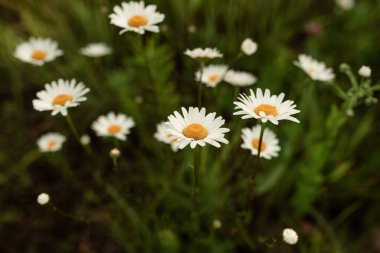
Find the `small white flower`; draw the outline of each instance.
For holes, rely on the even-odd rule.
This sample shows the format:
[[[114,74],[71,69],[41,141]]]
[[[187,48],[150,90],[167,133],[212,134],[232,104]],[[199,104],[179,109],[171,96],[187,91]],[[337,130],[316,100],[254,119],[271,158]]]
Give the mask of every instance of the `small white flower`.
[[[295,110],[296,106],[293,101],[287,100],[288,101],[283,101],[285,95],[283,92],[279,95],[272,95],[271,97],[270,91],[266,88],[264,95],[260,88],[256,89],[256,94],[250,89],[250,95],[242,94],[237,98],[240,100],[233,103],[236,105],[235,109],[241,109],[233,114],[236,115],[243,115],[242,117],[243,119],[254,118],[258,119],[265,123],[269,120],[273,124],[277,125],[279,120],[288,120],[299,123],[299,120],[290,115],[292,115],[301,112],[296,109]]]
[[[119,149],[115,148],[113,148],[110,152],[109,154],[112,159],[116,159],[120,157],[121,155],[121,153]]]
[[[111,20],[111,24],[123,28],[119,34],[126,32],[131,31],[141,34],[145,34],[145,31],[159,33],[159,27],[157,24],[162,22],[166,16],[156,11],[157,5],[147,5],[146,7],[144,1],[136,2],[132,1],[127,3],[122,1],[121,6],[114,6],[113,13],[108,16]]]
[[[70,80],[72,81],[59,79],[58,81],[54,81],[50,84],[46,84],[44,90],[37,92],[38,99],[33,99],[33,106],[35,110],[40,111],[47,111],[51,110],[53,115],[60,113],[65,116],[67,115],[67,109],[71,107],[75,107],[87,99],[84,95],[91,90],[85,86],[81,83],[76,83],[75,79]]]
[[[66,141],[66,137],[58,133],[48,133],[44,135],[43,135],[37,140],[37,144],[41,152],[54,152],[59,150],[62,148],[62,144]]]
[[[103,43],[91,43],[81,49],[80,50],[81,54],[82,54],[89,57],[93,57],[95,58],[104,56],[108,55],[112,53],[112,49],[105,44]]]
[[[323,62],[319,62],[307,55],[303,54],[302,54],[298,56],[298,60],[293,63],[298,67],[302,69],[305,73],[309,75],[312,80],[327,81],[331,81],[335,78],[335,74],[334,74],[332,69],[331,68],[327,68],[325,64]]]
[[[336,0],[336,4],[343,10],[346,11],[350,10],[354,7],[355,3],[355,1],[353,0]]]
[[[91,140],[89,136],[90,135],[85,134],[84,136],[83,134],[80,138],[80,143],[85,146],[86,145],[90,144]]]
[[[196,48],[191,50],[189,49],[188,49],[183,53],[186,55],[194,59],[201,60],[203,61],[215,58],[220,58],[224,56],[219,52],[219,50],[215,48],[206,48],[204,49],[200,48]]]
[[[220,229],[222,226],[222,222],[218,219],[214,219],[216,220],[213,220],[212,224],[214,229]]]
[[[101,116],[92,124],[92,128],[98,136],[109,137],[114,137],[123,141],[127,139],[126,135],[130,134],[130,129],[135,126],[135,124],[132,118],[120,113],[116,114],[113,112],[111,112],[106,115]]]
[[[14,56],[19,59],[25,62],[40,66],[47,62],[52,61],[59,56],[63,55],[63,51],[58,48],[58,44],[54,41],[49,38],[35,38],[31,37],[28,42],[24,42],[18,45],[15,51]]]
[[[228,70],[224,77],[224,81],[231,84],[231,85],[241,87],[249,86],[254,84],[257,82],[257,78],[253,75],[250,73],[241,71],[229,70]]]
[[[296,231],[291,228],[288,228],[284,229],[282,234],[283,236],[283,241],[288,244],[293,245],[297,243],[298,239],[298,235]]]
[[[370,77],[371,75],[371,68],[367,66],[364,65],[359,69],[358,74],[361,75],[363,77]]]
[[[50,196],[46,193],[42,193],[38,195],[37,200],[38,204],[43,205],[47,204],[50,200]]]
[[[166,122],[162,122],[156,125],[157,129],[155,135],[154,133],[154,137],[159,141],[168,144],[170,144],[173,151],[176,152],[178,149],[178,145],[179,143],[175,140],[171,140],[172,135],[167,133],[168,127]]]
[[[253,39],[247,38],[242,42],[241,47],[241,49],[243,53],[247,55],[251,55],[255,53],[256,52],[258,47],[257,43],[252,40]]]
[[[280,150],[279,142],[275,134],[271,130],[267,129],[264,129],[263,138],[262,142],[261,147],[260,157],[267,159],[271,159],[273,157],[277,157]],[[244,149],[251,150],[252,155],[256,156],[258,155],[259,141],[261,126],[257,124],[257,126],[250,128],[242,128],[242,134],[243,144],[240,146]]]
[[[226,65],[209,65],[200,70],[198,70],[195,75],[196,75],[196,79],[198,82],[201,76],[201,82],[205,84],[209,87],[216,87],[218,83],[219,83],[224,80],[223,79],[225,75],[228,68]]]
[[[225,134],[230,131],[228,128],[220,128],[226,122],[220,117],[216,117],[216,113],[210,113],[206,115],[206,109],[204,108],[191,107],[187,110],[182,108],[182,115],[176,111],[168,117],[167,127],[168,126],[167,134],[171,134],[170,141],[175,140],[179,143],[178,149],[182,149],[189,144],[191,148],[195,148],[197,145],[204,146],[208,143],[218,148],[221,147],[219,142],[228,144],[228,141],[224,138]]]

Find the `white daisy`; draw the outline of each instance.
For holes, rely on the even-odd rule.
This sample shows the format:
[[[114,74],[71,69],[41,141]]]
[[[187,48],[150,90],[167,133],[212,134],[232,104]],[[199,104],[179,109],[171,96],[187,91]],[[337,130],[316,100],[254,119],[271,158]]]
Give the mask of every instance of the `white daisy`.
[[[225,74],[228,69],[229,68],[225,65],[209,65],[205,67],[204,67],[202,71],[200,70],[199,69],[196,73],[196,79],[198,82],[201,77],[201,82],[205,84],[209,87],[216,87],[219,82],[223,81],[223,78]]]
[[[82,54],[89,57],[93,57],[95,58],[104,56],[108,55],[112,53],[112,49],[105,44],[103,43],[90,43],[85,47],[81,49],[80,50],[81,54]]]
[[[178,150],[178,144],[177,140],[173,140],[169,138],[173,136],[172,135],[167,133],[168,127],[166,122],[162,122],[158,124],[157,124],[156,128],[157,128],[156,132],[154,135],[154,136],[157,140],[171,145],[172,150],[175,152]]]
[[[58,44],[54,41],[49,38],[35,38],[31,37],[27,42],[24,42],[18,45],[15,51],[14,56],[19,59],[25,62],[40,66],[47,62],[52,61],[57,57],[63,55],[63,51],[58,48]]]
[[[114,6],[113,13],[109,15],[111,24],[113,24],[119,27],[123,28],[119,34],[121,34],[128,31],[132,31],[143,35],[146,31],[158,33],[159,31],[159,27],[157,24],[163,21],[166,15],[156,12],[157,5],[147,5],[146,7],[144,1],[136,2],[132,1],[127,3],[122,1],[121,6]]]
[[[204,49],[200,48],[196,48],[191,50],[189,49],[188,49],[183,53],[186,55],[194,59],[201,60],[207,60],[215,58],[219,58],[223,57],[223,54],[220,53],[218,49],[214,48],[206,48]]]
[[[282,234],[283,238],[283,241],[288,244],[293,245],[297,243],[298,241],[298,235],[296,231],[294,229],[290,228],[285,228],[287,229],[284,229]]]
[[[218,148],[221,147],[219,142],[227,144],[229,143],[224,137],[226,133],[230,131],[228,128],[220,128],[226,122],[220,116],[216,118],[216,113],[210,113],[206,115],[206,109],[204,108],[191,107],[187,110],[182,108],[182,115],[176,111],[168,117],[167,128],[168,126],[167,134],[171,134],[170,141],[175,140],[178,142],[178,148],[182,149],[189,144],[191,148],[195,148],[197,145],[204,146],[208,143]]]
[[[65,116],[67,115],[67,109],[71,107],[75,107],[87,99],[84,95],[91,90],[85,86],[81,83],[76,83],[75,79],[70,80],[72,81],[59,79],[58,81],[54,81],[50,84],[46,84],[44,90],[37,92],[38,99],[33,99],[33,106],[35,110],[40,111],[46,111],[51,110],[53,115],[60,113]]]
[[[256,42],[255,42],[251,39],[250,38],[246,38],[242,43],[241,45],[241,49],[243,53],[249,56],[250,55],[254,54],[257,50],[258,46]]]
[[[45,193],[42,193],[38,195],[37,200],[38,204],[43,205],[47,204],[50,200],[50,198],[49,194]]]
[[[296,106],[293,101],[289,100],[283,102],[285,94],[283,92],[279,95],[270,95],[270,91],[266,88],[264,95],[260,88],[256,89],[256,94],[250,89],[250,95],[242,94],[237,98],[240,100],[233,103],[236,105],[235,109],[241,109],[233,114],[236,115],[243,115],[242,117],[243,119],[252,118],[260,119],[264,123],[268,121],[268,120],[277,126],[279,120],[288,120],[293,121],[299,123],[299,120],[291,116],[291,115],[301,112],[296,109],[295,110]]]
[[[371,75],[371,68],[367,66],[363,65],[358,71],[358,74],[363,77],[370,77]]]
[[[241,71],[229,70],[228,70],[224,77],[224,81],[228,82],[229,83],[234,86],[244,87],[245,86],[249,86],[254,84],[257,82],[257,78],[253,75],[250,73]]]
[[[305,73],[309,75],[311,79],[315,80],[324,81],[331,81],[335,78],[335,74],[334,74],[332,69],[331,68],[327,68],[325,64],[323,62],[319,62],[307,55],[303,54],[302,54],[298,56],[298,60],[293,63],[298,67],[302,69]]]
[[[263,138],[262,142],[261,147],[260,157],[267,159],[271,159],[273,157],[277,157],[280,150],[279,142],[276,136],[272,131],[268,129],[264,129]],[[259,139],[260,137],[261,125],[256,126],[251,128],[242,128],[242,134],[243,144],[240,146],[244,149],[251,150],[252,155],[258,156]]]
[[[37,140],[37,144],[41,152],[54,152],[59,150],[62,148],[62,144],[66,141],[66,137],[58,133],[48,133],[44,135],[43,135]]]
[[[111,112],[106,115],[101,116],[92,124],[92,128],[98,136],[109,137],[114,137],[121,140],[125,140],[127,139],[126,135],[130,134],[130,129],[135,126],[134,120],[132,118],[120,113],[116,114],[113,112]]]

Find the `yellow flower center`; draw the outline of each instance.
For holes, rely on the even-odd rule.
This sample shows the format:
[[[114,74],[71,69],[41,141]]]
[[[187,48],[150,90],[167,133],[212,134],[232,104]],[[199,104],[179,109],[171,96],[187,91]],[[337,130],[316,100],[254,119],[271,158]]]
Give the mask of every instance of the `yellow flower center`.
[[[253,139],[251,143],[254,149],[258,150],[259,144],[259,139]],[[266,148],[266,146],[264,142],[262,142],[261,145],[261,152],[265,150]]]
[[[209,81],[212,82],[217,82],[219,80],[219,76],[214,74],[214,75],[209,76]]]
[[[147,25],[148,21],[144,16],[136,15],[134,16],[133,16],[128,20],[128,24],[130,27],[134,27],[136,28]]]
[[[203,126],[199,124],[195,123],[193,123],[184,128],[183,131],[183,135],[188,138],[191,138],[195,140],[201,140],[207,137],[208,133],[207,129]]]
[[[67,94],[61,94],[57,96],[53,99],[52,105],[58,105],[63,106],[65,105],[67,101],[72,101],[73,97]]]
[[[120,132],[121,130],[121,126],[116,124],[112,124],[114,125],[110,125],[107,130],[110,134],[116,134]]]
[[[47,52],[42,50],[36,50],[32,53],[31,57],[35,60],[44,60],[46,57],[47,56]]]
[[[277,116],[278,114],[277,108],[274,106],[267,104],[262,104],[258,106],[253,110],[258,116],[259,114],[259,112],[263,111],[267,115]]]
[[[55,140],[52,140],[48,142],[47,146],[49,149],[53,149],[57,144]]]

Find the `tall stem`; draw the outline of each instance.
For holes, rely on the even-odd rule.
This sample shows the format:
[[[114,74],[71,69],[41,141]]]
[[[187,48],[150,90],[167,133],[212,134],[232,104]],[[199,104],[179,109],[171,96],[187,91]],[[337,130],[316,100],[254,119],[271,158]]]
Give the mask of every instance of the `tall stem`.
[[[197,147],[194,151],[194,163],[193,168],[194,178],[193,201],[195,211],[197,208],[197,204],[198,200],[197,200],[199,189],[199,172],[200,162],[201,156],[200,158],[201,152],[200,148]]]
[[[259,138],[258,148],[258,152],[256,160],[256,164],[254,168],[252,176],[252,179],[253,181],[256,174],[259,169],[260,163],[260,157],[262,149],[262,144],[263,138],[265,127],[265,123],[261,122],[261,128]]]
[[[68,124],[71,130],[79,144],[85,149],[88,154],[91,154],[91,151],[88,145],[82,145],[79,134],[73,122],[69,112],[67,112],[67,116],[65,117]]]
[[[200,65],[200,74],[198,82],[198,107],[200,108],[202,105],[202,91],[203,85],[202,81],[204,65],[203,61]]]

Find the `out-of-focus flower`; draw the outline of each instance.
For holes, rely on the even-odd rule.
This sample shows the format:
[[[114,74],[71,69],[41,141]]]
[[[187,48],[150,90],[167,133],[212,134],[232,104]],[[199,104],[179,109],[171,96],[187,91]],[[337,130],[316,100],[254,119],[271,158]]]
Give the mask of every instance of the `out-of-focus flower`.
[[[316,22],[310,22],[305,25],[305,31],[309,34],[313,36],[321,36],[319,35],[323,34],[323,28],[320,23]]]
[[[213,219],[212,225],[214,229],[220,229],[222,227],[222,223],[219,219],[215,219],[214,221]]]
[[[66,141],[66,137],[58,133],[55,133],[51,132],[53,133],[48,133],[44,135],[43,135],[37,140],[37,144],[41,152],[54,152],[59,150],[62,148],[62,144]]]
[[[108,55],[112,53],[112,49],[105,44],[103,43],[90,43],[85,47],[80,50],[81,54],[85,55],[86,56],[95,58],[100,57],[102,57]]]
[[[46,193],[42,193],[38,195],[37,200],[38,204],[43,205],[47,204],[50,200],[50,196]]]
[[[370,77],[371,75],[371,68],[367,66],[364,65],[359,69],[358,74],[361,75],[363,77]]]
[[[244,54],[249,55],[250,55],[254,54],[257,50],[258,46],[256,42],[249,38],[247,38],[242,42],[241,46],[241,50]]]
[[[115,148],[113,148],[110,152],[109,154],[112,159],[116,159],[120,157],[121,155],[121,153],[119,149]]]
[[[271,130],[267,129],[268,128],[264,129],[263,138],[261,145],[261,149],[260,156],[266,159],[270,159],[273,157],[277,157],[280,150],[279,142],[275,134]],[[242,134],[243,144],[240,146],[244,149],[247,149],[251,151],[252,155],[256,156],[258,155],[259,141],[261,128],[260,124],[256,126],[251,128],[242,128]]]
[[[113,111],[105,115],[100,116],[92,125],[92,128],[98,136],[109,137],[114,137],[123,141],[127,139],[126,135],[130,134],[130,130],[135,124],[132,118],[120,113],[116,115]]]
[[[90,135],[85,134],[84,136],[83,134],[80,138],[80,143],[85,146],[86,145],[90,144],[91,140],[89,136]]]
[[[220,83],[225,75],[228,68],[226,65],[209,65],[200,70],[199,69],[196,73],[196,80],[201,82],[205,84],[209,87],[216,87],[218,83]]]
[[[192,58],[197,60],[204,61],[209,60],[215,58],[219,58],[223,57],[223,54],[220,53],[218,49],[214,48],[206,48],[204,49],[200,48],[196,48],[191,50],[189,49],[188,49],[183,53],[186,55]]]
[[[49,38],[33,38],[32,36],[29,40],[18,45],[15,51],[14,56],[19,59],[25,62],[36,65],[41,66],[45,63],[53,60],[59,56],[63,55],[63,51],[58,48],[58,44],[54,41]]]
[[[231,85],[236,86],[243,87],[252,85],[256,83],[257,82],[257,78],[253,75],[250,73],[241,71],[229,70],[228,70],[224,77],[224,81],[231,84]]]
[[[354,7],[355,3],[355,1],[353,0],[336,0],[336,4],[343,10],[346,11],[350,10]]]
[[[334,74],[332,69],[331,68],[327,68],[325,64],[323,62],[319,62],[307,55],[302,54],[298,56],[298,60],[293,63],[298,67],[302,69],[305,73],[309,75],[311,79],[315,80],[324,81],[331,81],[335,78],[335,74]]]
[[[283,241],[288,244],[293,245],[297,243],[298,239],[298,235],[296,231],[291,228],[288,228],[284,229],[282,234],[283,238]]]
[[[171,145],[172,150],[175,152],[178,150],[178,144],[177,140],[171,140],[172,135],[167,133],[168,127],[166,122],[162,122],[158,124],[157,125],[157,129],[155,134],[154,135],[154,136],[157,140]]]

